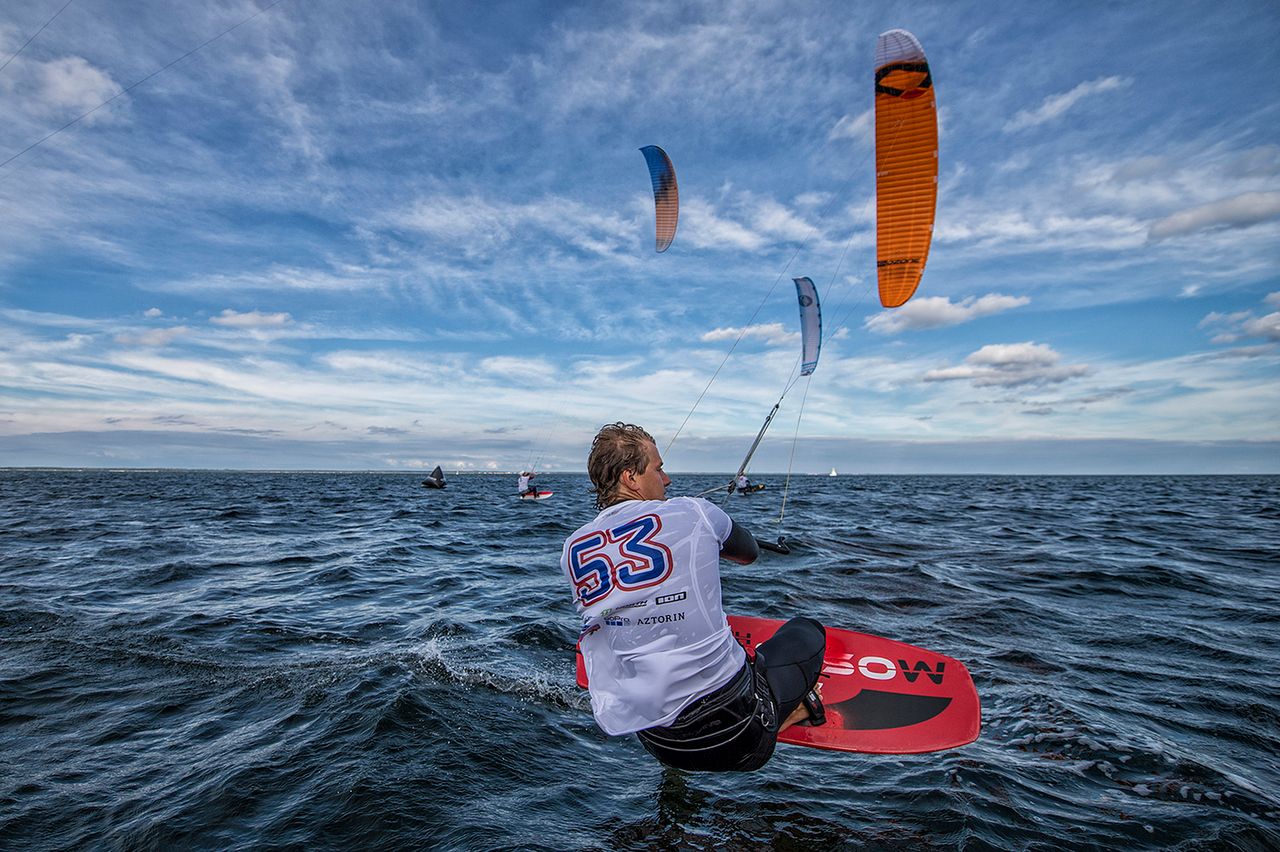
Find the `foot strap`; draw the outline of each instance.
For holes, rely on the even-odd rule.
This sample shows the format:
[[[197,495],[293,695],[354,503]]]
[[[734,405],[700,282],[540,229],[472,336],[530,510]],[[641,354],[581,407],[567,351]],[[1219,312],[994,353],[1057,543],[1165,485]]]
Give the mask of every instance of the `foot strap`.
[[[814,690],[810,690],[805,695],[802,700],[805,707],[808,712],[808,719],[803,723],[814,727],[823,725],[826,721],[826,716],[824,707],[818,693]]]

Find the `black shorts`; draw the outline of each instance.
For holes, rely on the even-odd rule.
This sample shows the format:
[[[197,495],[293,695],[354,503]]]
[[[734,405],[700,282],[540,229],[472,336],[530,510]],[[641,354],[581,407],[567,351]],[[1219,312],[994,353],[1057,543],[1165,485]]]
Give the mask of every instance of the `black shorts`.
[[[779,727],[816,683],[821,670],[825,646],[825,630],[818,621],[799,616],[782,625],[776,634],[757,648],[754,661],[749,660],[730,682],[686,707],[670,726],[650,728],[636,733],[644,747],[664,765],[692,771],[751,771],[764,765],[773,754]]]

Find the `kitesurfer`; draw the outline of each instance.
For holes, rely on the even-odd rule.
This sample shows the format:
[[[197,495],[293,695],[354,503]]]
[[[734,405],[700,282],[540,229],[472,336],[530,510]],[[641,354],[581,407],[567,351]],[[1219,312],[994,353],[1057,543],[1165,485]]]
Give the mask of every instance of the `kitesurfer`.
[[[422,486],[429,488],[442,489],[447,485],[441,468],[438,464],[428,477],[422,481]]]
[[[823,724],[818,682],[825,648],[825,630],[819,622],[802,616],[790,620],[749,659],[729,627],[721,605],[720,557],[745,565],[757,559],[759,548],[753,536],[709,500],[691,497],[665,498],[670,481],[652,436],[638,426],[619,422],[603,427],[593,441],[587,465],[600,514],[566,539],[560,563],[571,586],[582,625],[580,644],[588,674],[593,712],[598,725],[609,735],[636,734],[645,748],[663,764],[687,770],[720,771],[757,769],[772,757],[778,733],[796,723]]]
[[[521,497],[527,496],[532,493],[536,495],[536,487],[531,484],[531,480],[537,475],[535,473],[527,471],[520,471],[518,479],[518,492]]]
[[[739,492],[745,492],[749,490],[750,486],[749,478],[743,473],[742,473],[737,476],[735,483],[736,487]]]

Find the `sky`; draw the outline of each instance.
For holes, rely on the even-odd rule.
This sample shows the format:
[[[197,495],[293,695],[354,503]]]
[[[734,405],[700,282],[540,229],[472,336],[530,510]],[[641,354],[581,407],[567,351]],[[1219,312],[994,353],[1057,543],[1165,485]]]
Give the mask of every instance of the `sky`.
[[[0,466],[492,471],[584,469],[592,435],[604,422],[637,422],[654,435],[670,473],[735,470],[798,362],[799,322],[792,276],[811,276],[822,296],[825,343],[816,373],[792,385],[752,465],[752,472],[1075,474],[1280,473],[1280,88],[1274,77],[1280,6],[1261,2],[497,2],[480,4],[385,0],[29,1],[0,5],[0,11]],[[877,34],[896,27],[914,32],[928,53],[939,110],[939,191],[934,240],[921,287],[904,307],[882,310],[875,293],[873,62]],[[653,197],[640,146],[664,147],[680,180],[681,218],[672,248],[654,251]]]

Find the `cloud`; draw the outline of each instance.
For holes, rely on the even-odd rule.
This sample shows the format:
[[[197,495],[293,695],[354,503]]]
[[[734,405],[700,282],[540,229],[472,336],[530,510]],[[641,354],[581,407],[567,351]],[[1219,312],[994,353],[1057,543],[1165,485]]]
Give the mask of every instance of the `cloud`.
[[[438,194],[420,198],[406,210],[389,217],[390,224],[435,238],[469,257],[491,257],[503,247],[512,244],[545,243],[548,235],[587,254],[607,257],[634,243],[634,227],[619,215],[601,213],[572,199],[550,196],[531,201],[498,201],[478,195],[452,196]]]
[[[12,356],[39,357],[53,357],[82,352],[89,348],[94,340],[94,335],[75,332],[70,332],[61,337],[47,338],[21,331],[0,327],[0,351]]]
[[[292,149],[312,164],[319,164],[323,159],[323,153],[312,128],[315,122],[308,107],[297,99],[292,90],[292,82],[296,74],[296,63],[290,58],[277,55],[270,55],[245,61],[250,70],[249,77],[257,83],[263,96],[261,114],[271,117],[284,128],[283,146]]]
[[[773,200],[765,199],[756,202],[752,220],[758,230],[787,241],[802,242],[813,237],[819,233],[819,229],[805,221],[785,206]]]
[[[832,200],[832,194],[828,192],[823,192],[812,191],[802,193],[793,200],[797,207],[810,208],[818,208],[827,205]]]
[[[874,128],[874,110],[869,109],[857,115],[845,115],[834,125],[828,135],[829,140],[846,138],[864,142],[870,142]]]
[[[192,329],[185,326],[176,326],[171,328],[149,331],[136,334],[124,333],[115,336],[116,342],[127,345],[136,345],[152,347],[159,347],[166,346],[178,338],[186,336],[192,333]]]
[[[705,342],[712,342],[753,338],[762,340],[771,345],[793,345],[799,342],[801,335],[797,332],[787,332],[782,323],[771,323],[742,327],[733,327],[717,328],[702,335],[700,339]]]
[[[815,214],[814,205],[830,201],[830,195],[822,193],[803,193],[789,206],[771,197],[756,193],[733,191],[726,187],[715,205],[703,198],[693,197],[682,199],[679,240],[685,247],[721,251],[737,249],[754,252],[768,249],[775,243],[804,244],[815,248],[823,239],[823,230],[800,214],[801,208]]]
[[[1082,406],[1112,401],[1133,394],[1135,390],[1130,387],[1120,386],[1118,387],[1104,388],[1086,396],[1073,398],[1065,401],[1074,404]]]
[[[158,308],[153,307],[149,309],[144,312],[144,316],[150,318],[156,318],[162,316],[163,312]]]
[[[41,327],[72,327],[77,328],[104,329],[113,325],[112,320],[86,318],[66,314],[20,309],[5,309],[0,311],[0,317],[20,324]]]
[[[432,470],[439,463],[432,460],[414,459],[401,459],[393,457],[385,457],[385,461],[388,467],[397,468],[406,468],[414,470]],[[470,463],[463,462],[446,465],[450,468],[454,469],[470,467]]]
[[[916,298],[899,308],[871,316],[864,323],[864,327],[877,334],[890,335],[912,330],[936,328],[957,325],[982,317],[992,315],[1028,304],[1031,299],[992,293],[979,297],[968,297],[954,304],[948,297],[934,297]]]
[[[1244,323],[1243,330],[1246,337],[1260,337],[1272,341],[1280,341],[1280,312],[1273,313],[1254,319],[1250,319]]]
[[[1233,157],[1227,162],[1225,171],[1229,176],[1248,178],[1254,177],[1271,178],[1280,175],[1280,146],[1274,144],[1257,146]]]
[[[679,240],[689,242],[694,248],[722,248],[755,251],[766,245],[763,236],[742,223],[723,217],[708,203],[699,199],[690,199],[682,204]]]
[[[944,243],[975,243],[984,248],[1014,248],[1025,246],[1037,251],[1055,249],[1124,251],[1142,247],[1146,229],[1140,220],[1126,215],[1106,214],[1078,216],[1062,212],[1062,207],[1046,207],[1043,199],[1052,193],[1043,192],[1040,197],[1029,200],[1027,210],[1002,210],[997,207],[973,206],[968,209],[959,204],[949,217],[941,218],[935,227],[935,240]]]
[[[1280,191],[1246,193],[1230,198],[1195,206],[1178,212],[1157,221],[1150,226],[1148,239],[1154,241],[1213,228],[1244,228],[1280,217]]]
[[[255,310],[241,313],[229,308],[223,310],[219,316],[211,317],[210,322],[219,325],[238,328],[282,327],[292,321],[288,312],[266,313]]]
[[[94,67],[82,57],[68,57],[48,62],[41,63],[36,74],[38,88],[30,102],[41,104],[49,110],[82,112],[93,108],[115,95],[121,88],[104,72]]]
[[[1273,312],[1257,317],[1251,309],[1224,314],[1212,311],[1201,320],[1197,327],[1217,331],[1210,341],[1217,344],[1230,344],[1249,338],[1261,338],[1268,341],[1280,342],[1280,311]],[[1266,306],[1275,307],[1280,306],[1280,292],[1273,292],[1264,297],[1263,302]]]
[[[1004,125],[1004,132],[1013,132],[1041,125],[1060,117],[1082,100],[1093,95],[1126,87],[1132,83],[1131,79],[1115,76],[1111,76],[1079,84],[1068,92],[1049,96],[1036,109],[1020,111]]]
[[[137,286],[142,289],[191,295],[205,292],[266,290],[276,292],[287,290],[304,291],[329,291],[362,290],[380,286],[383,282],[368,270],[351,271],[343,270],[337,274],[319,269],[273,265],[266,269],[251,269],[230,273],[197,273],[183,279],[148,281],[139,282]]]
[[[1223,360],[1248,360],[1273,355],[1275,351],[1275,347],[1263,343],[1263,345],[1246,346],[1209,353],[1205,358]]]
[[[520,382],[546,382],[554,380],[557,374],[555,367],[545,359],[537,358],[522,358],[507,356],[494,356],[482,360],[478,365],[481,373],[505,377]]]
[[[317,361],[339,372],[359,374],[364,377],[393,378],[407,378],[434,382],[442,379],[441,364],[425,364],[421,358],[403,354],[372,352],[359,352],[340,351],[325,354],[317,358]]]
[[[1090,368],[1082,365],[1060,365],[1061,356],[1048,345],[1031,342],[1013,344],[989,344],[967,356],[963,365],[929,371],[923,376],[925,382],[969,381],[976,387],[1013,387],[1055,384],[1087,374]]]
[[[1252,314],[1248,311],[1241,311],[1228,314],[1223,314],[1215,311],[1206,315],[1197,326],[1203,328],[1210,327],[1216,324],[1239,323]]]

